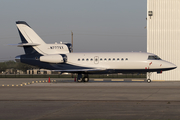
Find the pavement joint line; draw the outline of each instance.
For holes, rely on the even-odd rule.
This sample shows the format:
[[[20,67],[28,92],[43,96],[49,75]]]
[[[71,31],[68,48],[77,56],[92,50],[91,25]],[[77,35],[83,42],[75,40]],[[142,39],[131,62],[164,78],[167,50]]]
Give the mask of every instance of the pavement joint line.
[[[124,79],[111,79],[111,81],[124,81]]]
[[[94,79],[94,81],[104,81],[104,79]]]
[[[137,80],[139,79],[135,80],[137,79],[133,79],[130,81],[145,81],[143,80]]]

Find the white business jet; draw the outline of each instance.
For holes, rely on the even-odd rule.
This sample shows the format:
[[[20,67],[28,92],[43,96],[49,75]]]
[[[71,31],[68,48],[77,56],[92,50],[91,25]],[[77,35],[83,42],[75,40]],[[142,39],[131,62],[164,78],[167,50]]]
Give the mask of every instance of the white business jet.
[[[177,66],[172,63],[163,60],[156,55],[151,53],[133,52],[101,52],[77,53],[71,52],[72,48],[70,43],[64,43],[46,44],[35,32],[26,22],[22,21],[17,21],[16,23],[20,36],[22,43],[18,44],[18,47],[23,47],[26,54],[22,55],[16,56],[15,60],[24,63],[36,66],[40,68],[48,69],[54,71],[73,73],[78,73],[77,80],[79,82],[88,82],[89,78],[88,74],[101,74],[122,73],[143,73],[147,72],[149,75],[147,82],[151,83],[150,74],[152,72],[162,73],[164,71],[175,69]]]

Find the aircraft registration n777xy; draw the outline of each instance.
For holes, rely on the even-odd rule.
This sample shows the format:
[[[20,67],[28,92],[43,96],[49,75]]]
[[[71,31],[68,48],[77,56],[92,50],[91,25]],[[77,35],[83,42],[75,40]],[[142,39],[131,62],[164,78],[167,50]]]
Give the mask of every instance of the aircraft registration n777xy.
[[[22,43],[18,43],[18,47],[23,47],[26,54],[22,55],[16,56],[15,60],[24,63],[39,67],[40,68],[48,69],[54,71],[73,73],[78,73],[77,80],[79,82],[88,82],[89,78],[88,74],[101,74],[122,73],[143,73],[147,72],[148,73],[155,72],[160,73],[164,71],[175,69],[177,66],[172,63],[163,60],[156,55],[151,53],[135,52],[109,52],[77,53],[71,52],[72,48],[70,43],[64,43],[46,44],[35,32],[26,22],[22,21],[17,21],[16,23]],[[151,82],[150,75],[149,73],[149,77],[146,82]]]

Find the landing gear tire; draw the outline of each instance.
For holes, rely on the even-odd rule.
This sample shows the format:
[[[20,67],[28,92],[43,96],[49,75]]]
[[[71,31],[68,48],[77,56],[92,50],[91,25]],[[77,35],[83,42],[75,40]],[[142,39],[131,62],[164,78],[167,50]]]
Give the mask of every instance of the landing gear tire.
[[[89,78],[87,77],[85,77],[84,80],[84,82],[89,82]]]
[[[151,81],[151,79],[147,79],[147,82],[150,83]]]
[[[82,74],[78,74],[77,81],[78,82],[89,82],[89,79],[88,74],[84,74],[84,77],[82,77],[83,75]]]
[[[81,78],[76,81],[78,82],[83,82],[83,79]]]

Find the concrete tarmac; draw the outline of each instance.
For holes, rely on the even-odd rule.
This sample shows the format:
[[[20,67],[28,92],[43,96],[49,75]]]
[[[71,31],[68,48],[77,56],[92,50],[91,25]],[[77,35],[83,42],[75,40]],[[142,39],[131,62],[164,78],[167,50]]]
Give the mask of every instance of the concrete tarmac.
[[[57,83],[36,83],[24,86],[13,87],[11,86],[0,86],[0,119],[9,119],[46,120],[52,119],[71,120],[136,120],[180,120],[180,82],[154,82],[150,83],[142,82],[95,82],[85,83],[63,82],[59,82]],[[21,79],[20,82],[24,82],[25,79]],[[0,78],[0,83],[4,80]]]

